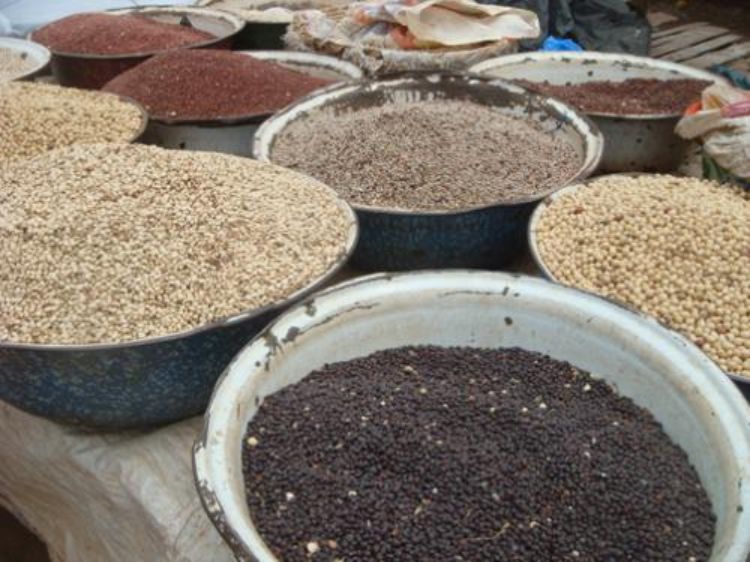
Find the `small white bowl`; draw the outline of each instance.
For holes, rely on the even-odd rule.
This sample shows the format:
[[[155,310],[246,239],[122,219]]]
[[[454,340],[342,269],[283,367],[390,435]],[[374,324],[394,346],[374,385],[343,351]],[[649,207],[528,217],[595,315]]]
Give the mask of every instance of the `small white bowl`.
[[[19,52],[24,53],[34,62],[33,66],[23,73],[13,78],[12,80],[22,80],[30,78],[44,70],[48,65],[50,61],[51,55],[50,51],[45,47],[32,41],[22,39],[7,37],[0,37],[0,48],[10,49]]]

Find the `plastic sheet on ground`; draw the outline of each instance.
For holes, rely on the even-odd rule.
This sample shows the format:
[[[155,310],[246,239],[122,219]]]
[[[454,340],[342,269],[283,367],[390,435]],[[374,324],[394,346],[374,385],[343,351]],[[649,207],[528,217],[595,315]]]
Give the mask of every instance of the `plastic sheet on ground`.
[[[0,401],[0,502],[46,542],[53,562],[231,562],[235,560],[205,514],[193,485],[191,450],[203,420],[196,418],[147,433],[95,434],[61,426],[27,414]]]

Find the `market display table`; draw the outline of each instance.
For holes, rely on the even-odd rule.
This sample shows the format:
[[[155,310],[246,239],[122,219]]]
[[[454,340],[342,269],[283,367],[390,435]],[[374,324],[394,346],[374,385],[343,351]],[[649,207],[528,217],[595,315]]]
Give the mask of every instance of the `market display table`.
[[[201,427],[202,418],[195,418],[149,432],[94,434],[62,426],[33,416],[0,402],[0,502],[47,543],[52,562],[230,562],[235,560],[205,514],[193,485],[191,452],[193,443]]]

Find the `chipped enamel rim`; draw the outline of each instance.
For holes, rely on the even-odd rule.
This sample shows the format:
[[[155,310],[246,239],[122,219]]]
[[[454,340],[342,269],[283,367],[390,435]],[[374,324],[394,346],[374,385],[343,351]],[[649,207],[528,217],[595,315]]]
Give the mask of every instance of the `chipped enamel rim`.
[[[289,124],[315,110],[336,105],[340,99],[356,94],[364,95],[380,90],[388,90],[406,86],[430,83],[438,90],[441,83],[461,83],[467,90],[477,84],[487,85],[512,95],[518,106],[531,107],[571,126],[582,141],[584,153],[583,158],[576,173],[561,184],[534,195],[453,210],[413,210],[397,207],[385,207],[350,203],[355,210],[400,215],[423,216],[438,216],[455,215],[492,208],[516,205],[538,201],[566,185],[580,181],[591,175],[599,165],[604,151],[604,139],[596,124],[573,108],[557,100],[536,94],[505,80],[487,78],[476,75],[428,72],[396,73],[377,80],[362,80],[358,82],[337,84],[318,90],[286,107],[264,122],[255,133],[252,145],[252,154],[255,159],[272,163],[271,150],[275,140]],[[504,102],[496,107],[505,107]]]
[[[241,464],[241,445],[246,425],[262,399],[261,385],[287,386],[289,379],[279,379],[279,365],[290,364],[293,371],[302,371],[309,363],[337,361],[324,350],[344,332],[379,329],[366,320],[387,315],[399,325],[399,313],[417,333],[399,344],[466,345],[429,322],[429,316],[442,313],[441,322],[453,323],[456,306],[490,311],[493,319],[497,306],[497,327],[487,337],[495,342],[502,330],[518,329],[519,322],[503,329],[502,314],[529,315],[531,333],[510,338],[517,346],[516,338],[524,339],[532,349],[545,348],[544,337],[551,341],[557,331],[573,330],[572,338],[584,347],[597,338],[602,342],[593,363],[611,354],[610,348],[622,347],[627,368],[646,361],[649,370],[666,369],[658,382],[660,394],[652,394],[648,379],[616,379],[621,372],[616,361],[599,371],[613,384],[632,387],[624,395],[638,395],[633,385],[641,387],[637,400],[653,401],[652,411],[662,411],[674,430],[674,424],[697,423],[703,431],[681,430],[683,441],[698,440],[690,446],[703,465],[702,482],[714,490],[713,503],[724,523],[712,554],[711,562],[744,562],[750,550],[750,486],[742,486],[750,475],[750,409],[736,387],[721,374],[720,368],[688,340],[649,317],[592,294],[536,278],[497,272],[457,270],[370,275],[325,290],[280,316],[237,355],[219,379],[206,414],[202,433],[193,449],[193,463],[196,486],[205,510],[239,561],[278,562],[254,526],[246,504]],[[534,336],[534,322],[558,322],[560,327],[543,336]],[[384,349],[383,339],[402,339],[388,333],[369,347]],[[347,357],[366,354],[343,343]],[[583,340],[574,334],[585,330],[592,336]],[[474,327],[473,318],[465,317],[459,321]],[[416,320],[403,313],[421,314]]]
[[[693,79],[728,85],[728,81],[722,77],[710,72],[677,63],[640,56],[611,53],[585,52],[538,52],[524,53],[501,56],[483,61],[471,67],[469,71],[486,77],[512,79],[494,74],[497,72],[501,73],[506,70],[539,66],[552,62],[560,62],[582,66],[603,65],[621,68],[625,73],[629,70],[642,68],[662,72],[664,79],[676,78],[683,79]],[[582,112],[589,116],[626,120],[653,120],[674,119],[681,116],[683,112],[655,114],[627,114],[604,112]],[[639,78],[635,74],[632,78]]]

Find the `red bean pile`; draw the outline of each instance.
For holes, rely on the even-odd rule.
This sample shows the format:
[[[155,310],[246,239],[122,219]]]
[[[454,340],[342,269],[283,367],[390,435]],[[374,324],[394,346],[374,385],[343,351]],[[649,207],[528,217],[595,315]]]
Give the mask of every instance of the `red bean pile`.
[[[247,428],[243,456],[248,507],[262,538],[283,562],[348,561],[530,561],[623,562],[706,561],[710,557],[715,523],[710,501],[685,453],[672,442],[652,416],[606,384],[565,363],[525,350],[422,347],[395,349],[324,367],[267,398]]]
[[[314,90],[330,83],[330,81],[293,71],[276,64],[229,51],[192,49],[172,51],[152,58],[118,76],[105,85],[103,90],[132,98],[141,103],[152,117],[165,120],[206,120],[272,113]]]
[[[620,82],[596,81],[570,85],[556,85],[545,82],[518,81],[521,85],[539,93],[557,98],[585,112],[594,113],[608,113],[622,115],[680,114],[693,102],[700,99],[702,92],[711,82],[691,79],[662,80],[654,79],[631,79]]]
[[[176,48],[204,42],[216,37],[211,34],[188,26],[166,23],[138,15],[120,14],[85,13],[73,15],[54,22],[34,32],[32,39],[54,51],[66,53],[108,55],[144,53]]]

